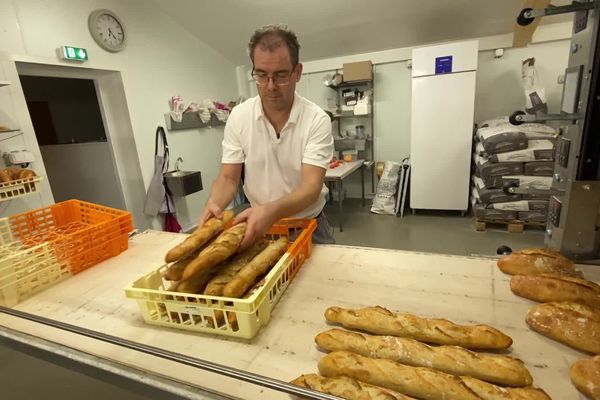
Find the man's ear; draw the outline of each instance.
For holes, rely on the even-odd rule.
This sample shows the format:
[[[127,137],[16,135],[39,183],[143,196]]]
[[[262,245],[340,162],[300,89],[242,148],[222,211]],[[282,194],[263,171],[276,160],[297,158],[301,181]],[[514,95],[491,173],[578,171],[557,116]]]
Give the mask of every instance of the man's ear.
[[[300,79],[302,74],[303,67],[302,63],[298,63],[296,66],[294,74],[295,72],[296,76],[296,81],[297,83]]]

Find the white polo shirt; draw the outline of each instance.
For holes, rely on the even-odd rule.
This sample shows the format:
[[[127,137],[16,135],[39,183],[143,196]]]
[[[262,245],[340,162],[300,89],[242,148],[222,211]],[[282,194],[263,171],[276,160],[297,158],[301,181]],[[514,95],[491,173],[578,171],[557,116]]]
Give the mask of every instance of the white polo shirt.
[[[294,101],[288,121],[283,128],[278,139],[274,128],[264,114],[261,101],[259,96],[251,98],[234,108],[227,121],[224,132],[222,164],[244,164],[244,191],[252,206],[265,204],[279,199],[295,190],[301,183],[301,167],[303,163],[327,169],[333,154],[333,141],[330,118],[320,107],[295,93]],[[324,184],[319,199],[303,211],[291,217],[304,218],[316,217],[323,209],[328,191]]]

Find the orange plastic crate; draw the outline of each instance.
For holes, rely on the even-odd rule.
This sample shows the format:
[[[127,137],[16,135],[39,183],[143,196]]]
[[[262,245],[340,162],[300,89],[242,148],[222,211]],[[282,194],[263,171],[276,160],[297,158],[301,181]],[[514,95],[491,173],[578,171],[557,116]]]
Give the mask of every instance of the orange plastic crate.
[[[131,213],[124,211],[79,200],[70,200],[47,207],[8,217],[7,221],[13,237],[21,242],[24,246],[28,247],[43,243],[50,243],[58,259],[68,261],[74,275],[104,260],[117,255],[128,248],[128,235],[133,229]]]
[[[272,268],[265,278],[265,282],[257,291],[247,298],[232,298],[199,294],[186,294],[167,290],[169,282],[163,279],[162,273],[168,266],[164,265],[140,278],[125,288],[126,297],[137,301],[144,320],[150,324],[192,331],[250,339],[256,336],[260,329],[268,323],[273,309],[295,276],[312,252],[312,235],[317,226],[315,219],[286,219],[278,221],[268,232],[267,236],[272,240],[285,235],[292,242],[287,251]]]

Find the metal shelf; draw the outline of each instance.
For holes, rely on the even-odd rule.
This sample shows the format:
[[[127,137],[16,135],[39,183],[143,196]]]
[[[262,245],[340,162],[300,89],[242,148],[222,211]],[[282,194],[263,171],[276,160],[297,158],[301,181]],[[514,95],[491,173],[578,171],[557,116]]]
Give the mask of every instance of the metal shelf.
[[[335,119],[352,118],[368,117],[372,117],[373,114],[372,113],[364,114],[358,114],[358,115],[347,113],[349,114],[345,114],[333,115],[334,120]]]
[[[334,140],[337,141],[353,141],[360,140],[371,141],[374,139],[370,138],[359,138],[341,137],[343,138],[338,137],[334,137]]]
[[[0,141],[7,140],[20,135],[23,133],[22,131],[17,129],[18,130],[0,131]]]
[[[168,131],[175,130],[179,130],[192,129],[213,127],[218,126],[225,125],[225,122],[220,121],[215,115],[211,113],[211,118],[208,123],[204,123],[196,112],[191,112],[189,113],[183,113],[181,122],[174,121],[169,113],[164,115],[165,119],[166,126]]]
[[[347,88],[359,86],[371,85],[373,84],[373,80],[361,80],[359,81],[343,82],[338,85],[334,86],[326,86],[334,90],[337,90],[341,88]]]

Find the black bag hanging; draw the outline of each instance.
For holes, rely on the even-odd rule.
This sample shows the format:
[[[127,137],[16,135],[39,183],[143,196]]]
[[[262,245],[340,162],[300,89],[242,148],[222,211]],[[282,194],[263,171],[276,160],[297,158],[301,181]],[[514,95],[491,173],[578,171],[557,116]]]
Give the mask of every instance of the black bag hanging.
[[[165,132],[162,126],[158,126],[156,130],[155,139],[154,166],[154,173],[146,195],[144,207],[144,213],[153,216],[157,216],[161,210],[161,208],[167,208],[165,203],[167,200],[163,174],[168,170],[169,162],[169,150]],[[163,149],[162,155],[159,155],[159,139]]]

